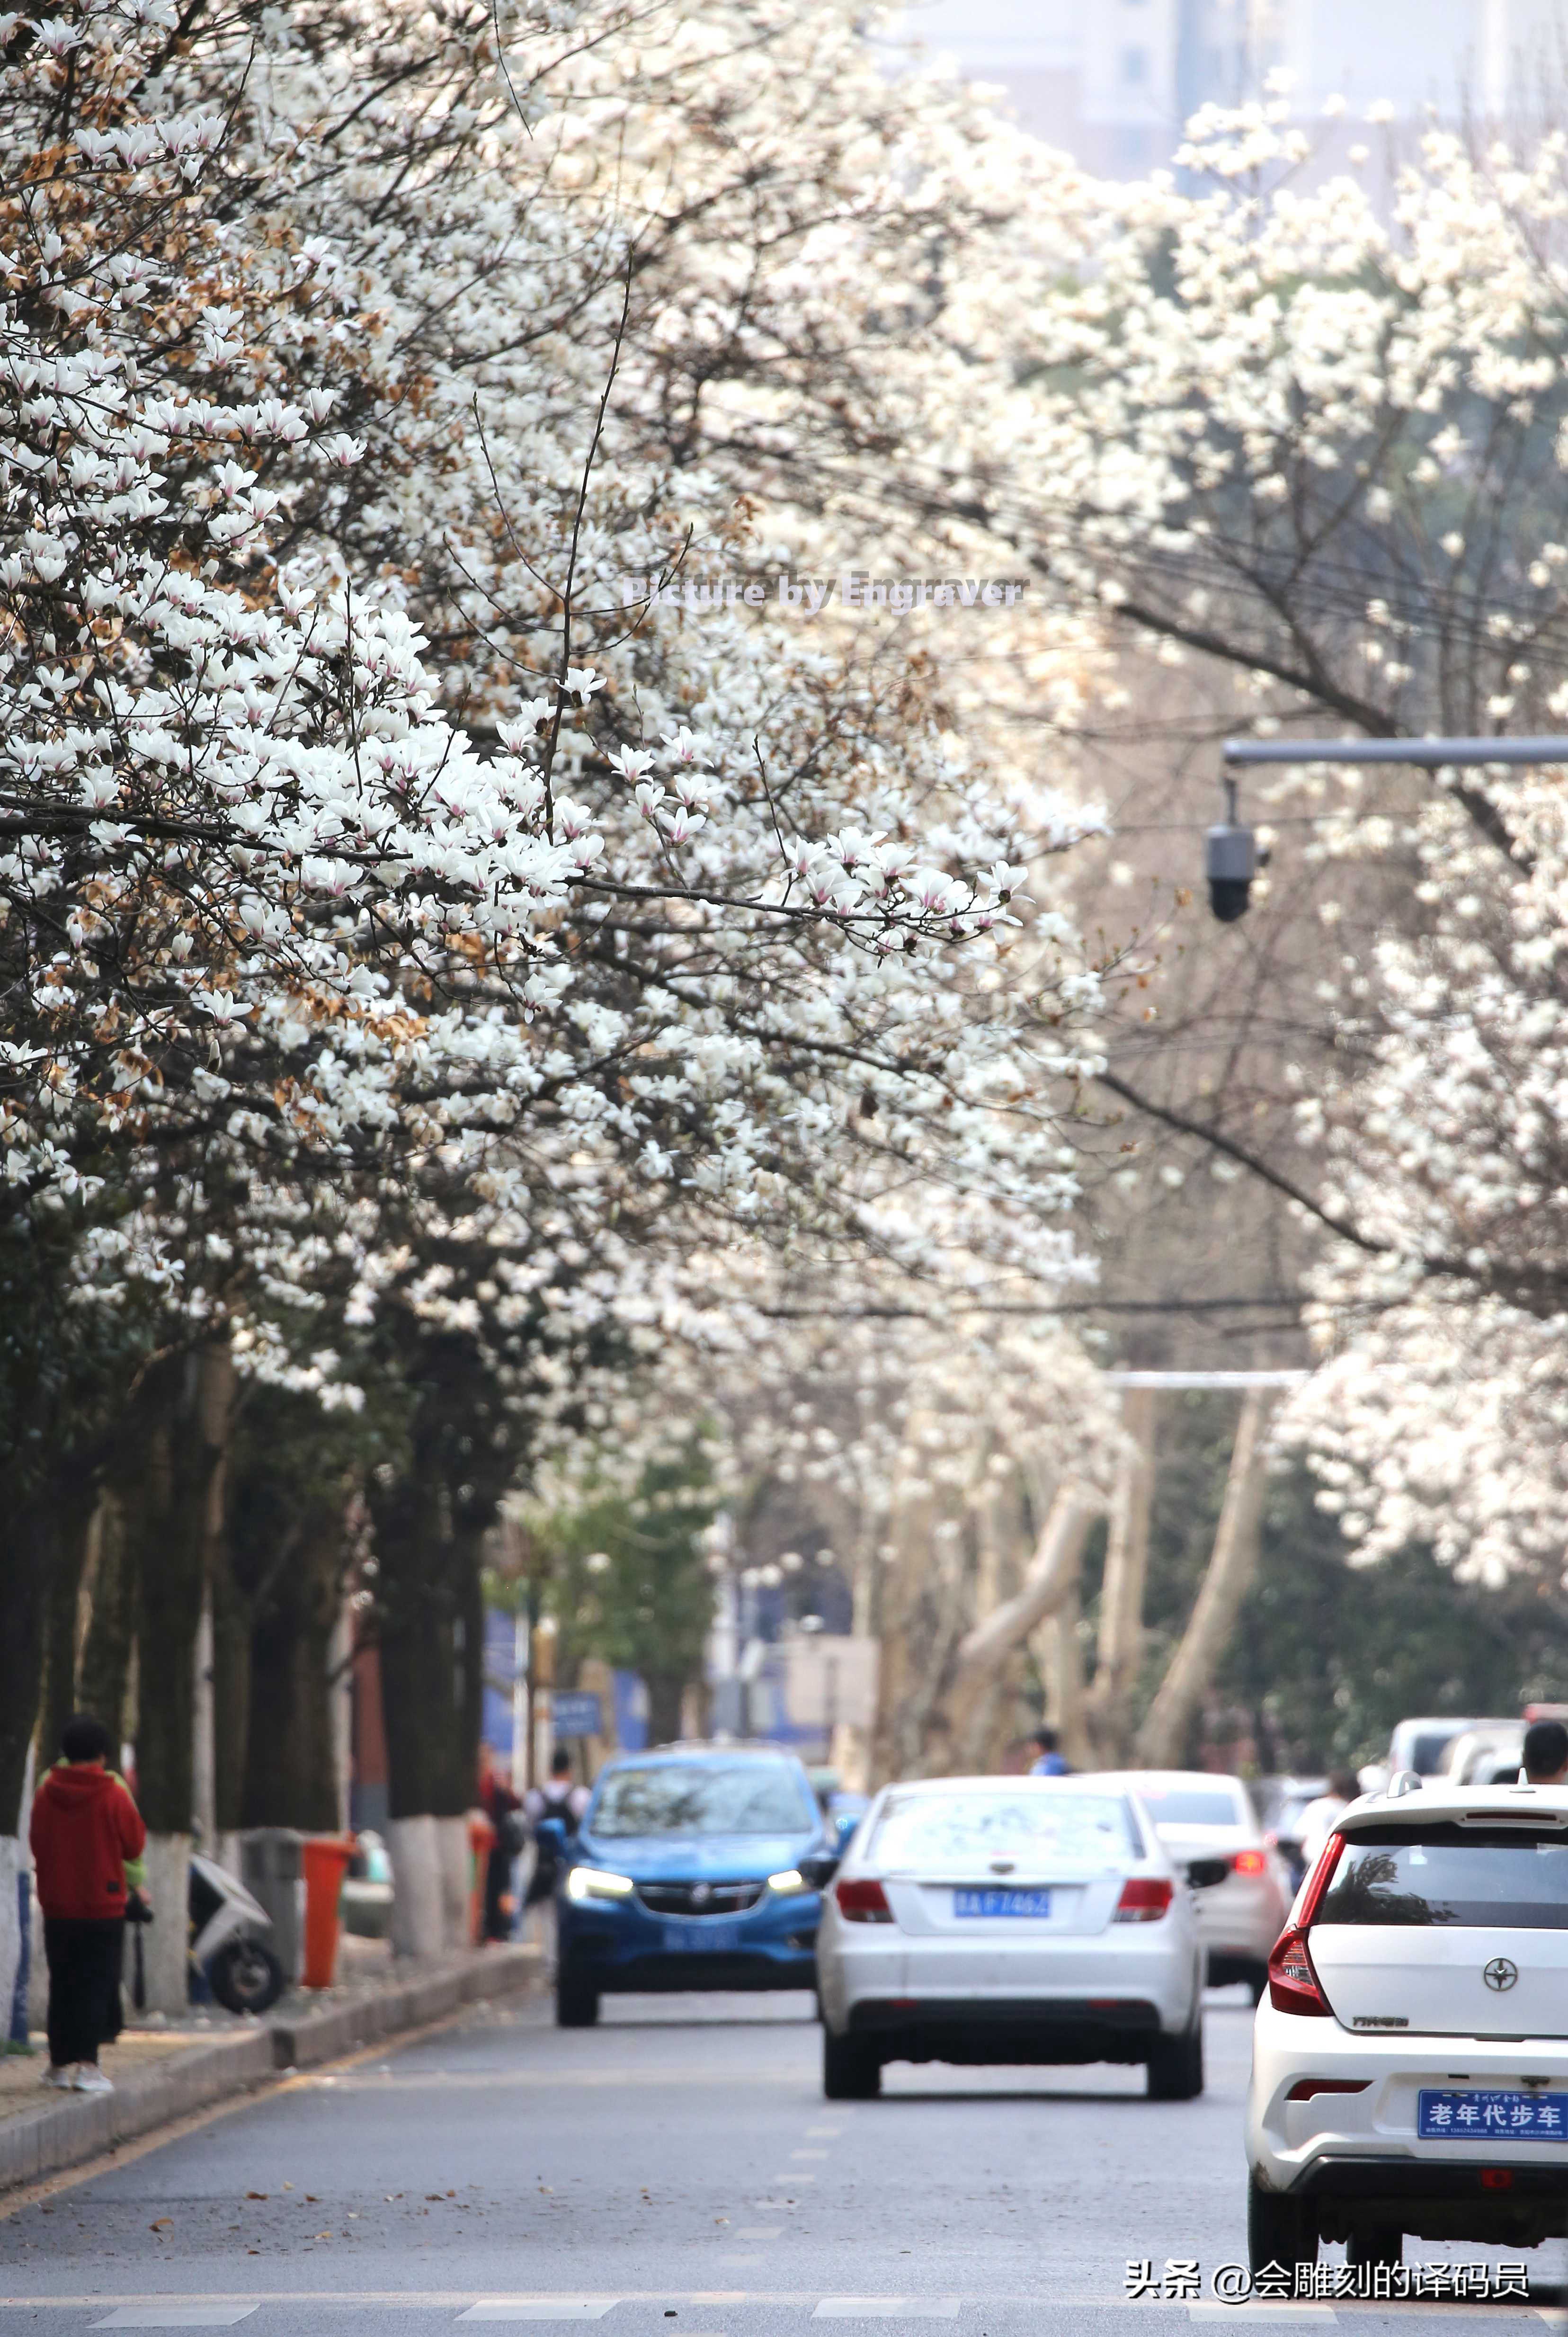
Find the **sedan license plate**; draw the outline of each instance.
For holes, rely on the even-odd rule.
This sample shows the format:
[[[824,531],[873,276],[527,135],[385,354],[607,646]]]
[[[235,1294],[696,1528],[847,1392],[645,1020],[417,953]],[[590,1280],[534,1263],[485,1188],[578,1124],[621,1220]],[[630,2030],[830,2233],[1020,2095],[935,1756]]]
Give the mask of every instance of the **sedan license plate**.
[[[1421,2089],[1418,2095],[1417,2135],[1421,2139],[1485,2140],[1568,2140],[1568,2093],[1527,2093],[1511,2090],[1474,2090]]]
[[[1047,1889],[981,1888],[954,1890],[954,1913],[956,1918],[1019,1918],[1046,1920],[1051,1914],[1052,1892]]]
[[[692,1923],[667,1922],[663,1925],[662,1943],[665,1951],[686,1952],[727,1952],[735,1951],[740,1946],[740,1927],[738,1923],[704,1919]]]

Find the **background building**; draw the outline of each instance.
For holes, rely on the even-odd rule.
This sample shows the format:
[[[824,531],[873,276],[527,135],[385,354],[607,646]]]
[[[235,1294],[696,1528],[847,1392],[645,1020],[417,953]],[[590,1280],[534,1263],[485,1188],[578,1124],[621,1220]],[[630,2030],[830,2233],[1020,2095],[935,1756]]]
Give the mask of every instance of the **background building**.
[[[1355,112],[1379,100],[1392,103],[1396,123],[1419,123],[1431,104],[1445,120],[1525,122],[1563,111],[1558,102],[1568,82],[1568,0],[935,0],[906,12],[906,31],[930,55],[951,55],[968,76],[1002,84],[1020,124],[1106,177],[1134,177],[1171,161],[1186,119],[1203,103],[1230,103],[1259,93],[1269,73],[1282,66],[1293,74],[1293,105],[1303,120],[1318,120],[1326,98],[1342,94]]]

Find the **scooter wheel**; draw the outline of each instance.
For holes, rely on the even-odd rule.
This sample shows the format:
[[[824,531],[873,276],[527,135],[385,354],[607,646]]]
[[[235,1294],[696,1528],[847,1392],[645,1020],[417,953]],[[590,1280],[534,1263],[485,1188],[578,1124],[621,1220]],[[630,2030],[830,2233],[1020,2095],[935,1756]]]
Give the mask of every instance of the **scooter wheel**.
[[[269,2009],[282,1993],[286,1980],[280,1961],[269,1946],[255,1939],[240,1939],[227,1943],[213,1956],[207,1969],[212,1992],[218,2002],[231,2012],[258,2014]]]

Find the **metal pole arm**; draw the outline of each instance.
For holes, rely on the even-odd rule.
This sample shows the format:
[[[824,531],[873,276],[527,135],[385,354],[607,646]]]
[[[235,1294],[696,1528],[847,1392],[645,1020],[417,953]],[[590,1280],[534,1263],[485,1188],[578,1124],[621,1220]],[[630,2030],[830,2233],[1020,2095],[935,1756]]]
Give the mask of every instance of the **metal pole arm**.
[[[1283,765],[1289,764],[1404,765],[1426,768],[1568,764],[1568,735],[1524,738],[1443,738],[1378,739],[1228,739],[1223,743],[1222,758],[1226,766]]]

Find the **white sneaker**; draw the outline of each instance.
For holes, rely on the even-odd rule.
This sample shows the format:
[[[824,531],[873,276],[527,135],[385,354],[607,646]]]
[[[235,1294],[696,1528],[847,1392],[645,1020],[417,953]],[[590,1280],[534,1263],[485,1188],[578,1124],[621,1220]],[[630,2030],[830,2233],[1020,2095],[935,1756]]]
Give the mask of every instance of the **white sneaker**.
[[[43,2073],[41,2081],[45,2087],[64,2090],[74,2089],[75,2065],[51,2065]]]
[[[109,2094],[114,2090],[113,2081],[94,2064],[84,2063],[78,2066],[71,2081],[74,2090],[95,2094]]]

